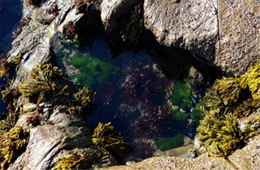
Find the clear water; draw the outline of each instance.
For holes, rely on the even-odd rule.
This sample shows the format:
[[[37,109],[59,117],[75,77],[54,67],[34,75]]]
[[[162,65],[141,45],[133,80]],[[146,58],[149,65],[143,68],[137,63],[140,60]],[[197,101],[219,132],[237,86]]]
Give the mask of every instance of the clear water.
[[[187,126],[191,117],[190,113],[194,107],[194,103],[192,103],[190,87],[186,88],[185,83],[174,80],[174,77],[167,76],[160,70],[159,66],[154,63],[152,58],[144,49],[136,52],[126,51],[113,59],[107,41],[99,40],[86,47],[82,47],[78,49],[69,45],[64,44],[62,40],[58,42],[56,52],[59,66],[63,68],[70,78],[75,83],[82,84],[96,92],[96,108],[92,114],[87,117],[88,123],[94,127],[100,122],[111,122],[115,127],[133,147],[133,153],[134,157],[143,158],[150,157],[158,148],[165,150],[183,145],[183,136],[188,135],[193,136],[195,128],[193,123],[192,128]],[[171,96],[175,82],[178,82],[180,91],[176,93],[179,103],[173,103],[180,106],[179,111],[173,111],[169,102],[173,96]],[[186,105],[185,111],[180,111],[184,100],[189,100]],[[182,97],[188,94],[189,96]]]

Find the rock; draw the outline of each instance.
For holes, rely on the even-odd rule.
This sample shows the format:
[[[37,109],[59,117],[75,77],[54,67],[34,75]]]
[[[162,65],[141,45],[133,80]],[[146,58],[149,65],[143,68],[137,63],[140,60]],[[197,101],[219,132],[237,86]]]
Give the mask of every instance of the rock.
[[[149,170],[152,169],[182,169],[189,170],[212,169],[223,169],[234,170],[257,169],[260,165],[260,135],[258,135],[249,142],[247,146],[239,150],[235,151],[232,155],[227,158],[229,159],[209,157],[208,158],[207,154],[203,154],[195,159],[175,157],[173,156],[168,156],[152,157],[138,163],[134,163],[130,165],[126,166],[117,166],[106,168],[104,169],[109,170],[118,170],[122,169],[126,170],[145,169]]]
[[[184,0],[178,1],[158,0],[144,0],[144,18],[146,28],[152,31],[158,41],[163,45],[171,47],[177,47],[192,51],[195,54],[204,58],[208,61],[221,67],[222,70],[236,76],[240,75],[246,71],[249,65],[254,63],[258,57],[260,59],[260,40],[259,36],[260,16],[260,2],[256,0],[242,1],[244,2],[229,0],[214,0],[210,1],[204,0]]]
[[[232,155],[228,157],[228,158],[237,169],[245,170],[248,169],[257,170],[260,166],[260,136],[256,136],[254,140],[250,141],[247,146],[240,150],[235,151]]]
[[[223,158],[207,158],[197,159],[193,160],[193,159],[174,157],[166,156],[160,156],[162,157],[157,157],[149,158],[141,162],[132,164],[133,165],[127,166],[117,166],[106,168],[104,169],[109,170],[118,170],[122,169],[127,170],[133,170],[140,169],[144,170],[159,169],[181,169],[190,170],[211,169],[223,169],[234,170],[236,169]]]
[[[153,32],[157,40],[162,44],[167,46],[171,46],[183,48],[191,51],[205,58],[210,61],[214,61],[215,46],[217,38],[218,33],[217,6],[217,0],[213,0],[209,2],[206,0],[181,0],[180,2],[164,0],[144,0],[144,17],[145,27]]]
[[[62,113],[55,111],[51,116],[49,124],[44,125],[40,125],[34,128],[30,128],[30,135],[29,142],[27,146],[26,151],[19,157],[17,159],[14,163],[9,169],[48,169],[52,168],[55,162],[53,161],[56,160],[57,162],[57,155],[64,150],[72,150],[75,148],[85,148],[90,146],[92,142],[91,141],[91,135],[86,125],[81,118],[65,113]],[[24,120],[23,116],[19,119]],[[21,120],[17,122],[22,122]]]
[[[260,58],[260,20],[260,1],[258,0],[237,1],[231,0],[218,0],[218,7],[219,37],[219,41],[217,42],[216,57],[215,63],[228,73],[232,73],[237,76],[245,72],[250,64],[254,64],[257,58]]]
[[[127,14],[129,13],[131,8],[141,0],[103,0],[100,7],[101,11],[101,18],[104,25],[112,27],[116,27],[116,22],[118,18],[125,14]]]

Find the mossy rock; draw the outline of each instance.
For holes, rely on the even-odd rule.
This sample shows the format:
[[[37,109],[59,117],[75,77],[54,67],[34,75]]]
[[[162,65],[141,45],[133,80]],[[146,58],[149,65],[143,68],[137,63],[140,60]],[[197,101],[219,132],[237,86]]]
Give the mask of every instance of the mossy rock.
[[[158,149],[161,149],[159,150],[164,151],[175,148],[182,146],[184,143],[184,137],[181,135],[175,135],[177,136],[166,138],[158,138],[155,142],[156,145]]]

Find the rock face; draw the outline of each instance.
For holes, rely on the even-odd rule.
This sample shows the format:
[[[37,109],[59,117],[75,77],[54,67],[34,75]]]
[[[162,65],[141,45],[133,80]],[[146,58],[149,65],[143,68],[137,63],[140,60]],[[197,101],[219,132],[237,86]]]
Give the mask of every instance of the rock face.
[[[101,9],[101,17],[102,21],[105,25],[109,24],[109,26],[114,27],[116,27],[116,20],[121,16],[125,14],[129,13],[129,12],[131,8],[132,7],[140,1],[141,0],[103,0],[100,7]]]
[[[159,0],[144,0],[144,16],[146,28],[152,31],[160,43],[164,45],[178,47],[190,50],[194,53],[221,67],[225,72],[237,75],[244,73],[250,64],[254,63],[255,59],[260,57],[260,33],[260,2],[256,0],[243,1],[233,0]]]
[[[172,46],[184,48],[192,51],[197,54],[206,58],[210,61],[213,61],[214,57],[215,45],[217,38],[218,32],[217,5],[217,1],[215,0],[210,1],[206,0],[183,0],[179,1],[175,0],[167,1],[169,0],[145,0],[144,5],[144,14],[145,24],[146,28],[152,31],[160,43],[167,46]]]
[[[181,169],[190,170],[213,169],[218,169],[239,170],[243,170],[247,169],[249,170],[258,169],[260,166],[260,136],[257,136],[244,148],[235,152],[230,156],[226,159],[222,158],[210,158],[205,155],[201,155],[201,156],[195,159],[182,158],[165,156],[163,157],[155,157],[144,160],[144,161],[127,166],[116,166],[104,169],[108,170],[121,170],[119,169],[129,170],[144,169],[142,170],[159,169]]]

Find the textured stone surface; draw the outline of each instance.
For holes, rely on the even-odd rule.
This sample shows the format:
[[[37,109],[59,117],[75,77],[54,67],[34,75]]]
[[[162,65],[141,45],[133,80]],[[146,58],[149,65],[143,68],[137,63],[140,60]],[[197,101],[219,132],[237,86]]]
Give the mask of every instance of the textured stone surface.
[[[100,7],[101,11],[101,18],[103,23],[107,26],[115,27],[116,25],[116,21],[118,18],[119,17],[130,12],[129,10],[130,10],[132,6],[141,0],[103,0]]]
[[[253,141],[249,142],[249,143],[247,146],[240,150],[235,151],[228,159],[239,169],[244,170],[259,170],[260,166],[260,136],[257,136]]]
[[[116,166],[105,169],[107,170],[118,170],[122,169],[126,170],[130,170],[143,169],[141,170],[161,169],[163,170],[168,169],[181,170],[179,169],[192,170],[210,169],[233,170],[258,170],[260,166],[260,136],[256,136],[252,141],[248,143],[248,145],[240,150],[238,150],[227,158],[229,159],[208,157],[204,154],[195,159],[192,159],[176,157],[165,156],[149,158],[141,162],[126,166]]]
[[[61,151],[66,150],[71,150],[75,148],[85,148],[91,145],[91,135],[85,123],[83,122],[81,117],[74,116],[66,113],[59,112],[59,109],[56,109],[50,118],[48,122],[44,125],[40,125],[34,128],[30,128],[30,135],[29,142],[27,146],[26,150],[15,162],[9,169],[50,169],[58,159],[56,158]],[[19,119],[24,119],[24,116]]]
[[[183,169],[187,170],[191,170],[212,169],[219,169],[234,170],[235,168],[230,164],[222,158],[210,158],[194,159],[196,160],[182,158],[165,156],[161,156],[163,157],[157,157],[149,158],[139,163],[133,164],[129,166],[121,166],[106,168],[108,170],[118,170],[122,169],[127,170],[138,170],[136,169],[143,170],[150,170],[154,169],[163,170],[171,170],[169,169],[178,170]]]
[[[249,0],[247,1],[237,0],[165,0],[145,0],[144,5],[144,16],[146,28],[152,31],[160,43],[167,46],[171,46],[183,48],[189,50],[213,63],[213,62],[227,72],[237,76],[245,72],[249,65],[255,62],[256,58],[260,58],[260,2],[257,0]]]
[[[217,0],[183,0],[179,1],[173,0],[145,0],[144,7],[144,14],[145,24],[146,28],[152,31],[156,37],[157,40],[162,44],[168,46],[180,47],[194,52],[199,55],[204,57],[211,61],[214,61],[215,45],[218,33],[217,6]]]
[[[260,58],[260,0],[245,0],[247,1],[239,0],[219,0],[218,4],[219,12],[219,38],[218,49],[216,52],[216,64],[229,73],[234,73],[236,76],[246,71],[249,65],[254,63],[256,60],[256,58]]]

